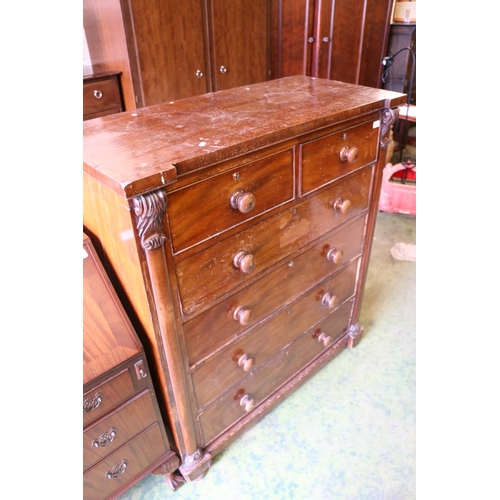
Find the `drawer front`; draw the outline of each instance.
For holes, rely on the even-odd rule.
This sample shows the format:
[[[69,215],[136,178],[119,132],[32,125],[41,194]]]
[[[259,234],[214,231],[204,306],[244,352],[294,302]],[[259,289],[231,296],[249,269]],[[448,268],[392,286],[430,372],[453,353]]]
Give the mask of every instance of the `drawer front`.
[[[128,370],[125,370],[103,384],[88,392],[83,397],[83,422],[84,426],[95,420],[123,401],[133,396],[135,391],[133,383]]]
[[[84,115],[88,115],[112,109],[121,108],[121,101],[119,85],[116,77],[111,77],[113,78],[83,83],[83,111]]]
[[[294,188],[293,181],[293,157],[292,150],[288,150],[222,173],[203,181],[172,192],[168,197],[167,210],[174,253],[177,253],[234,226],[242,223],[273,208],[293,199]]]
[[[295,375],[326,348],[318,339],[320,330],[332,337],[332,343],[341,336],[348,329],[352,305],[352,300],[344,304],[285,350],[268,366],[246,380],[208,410],[199,416],[199,420],[204,446],[248,413],[240,403],[246,394],[254,401],[256,406],[267,398],[284,383]]]
[[[107,498],[120,488],[131,481],[148,467],[158,460],[169,451],[165,446],[159,426],[156,424],[146,431],[86,472],[83,477],[83,499],[88,500],[102,500]]]
[[[84,471],[129,441],[157,420],[155,409],[150,390],[129,402],[118,411],[103,419],[84,431],[83,435],[83,459]]]
[[[249,372],[256,370],[275,354],[345,301],[353,296],[357,276],[358,260],[351,263],[338,274],[326,281],[315,287],[298,301],[281,310],[278,314],[253,331],[242,339],[234,343],[212,358],[193,373],[192,377],[198,404],[200,408],[205,406],[248,375]]]
[[[257,324],[280,307],[290,302],[315,284],[338,270],[348,262],[360,254],[365,222],[365,218],[361,217],[320,239],[314,246],[304,253],[285,261],[283,265],[211,308],[195,317],[184,325],[185,340],[190,364],[196,363],[233,338]],[[336,262],[341,251],[343,256]]]
[[[360,167],[376,160],[379,130],[378,126],[374,129],[374,122],[370,121],[309,142],[300,145],[301,159],[301,193],[306,194]]]
[[[365,168],[336,184],[329,189],[281,213],[234,236],[220,242],[180,262],[176,266],[179,293],[183,314],[188,315],[237,287],[255,280],[255,276],[299,248],[346,222],[367,208],[369,196],[372,168]],[[254,267],[244,271],[244,265],[237,266],[239,256],[253,261]],[[350,203],[349,209],[344,214],[341,210],[334,210],[333,206]]]

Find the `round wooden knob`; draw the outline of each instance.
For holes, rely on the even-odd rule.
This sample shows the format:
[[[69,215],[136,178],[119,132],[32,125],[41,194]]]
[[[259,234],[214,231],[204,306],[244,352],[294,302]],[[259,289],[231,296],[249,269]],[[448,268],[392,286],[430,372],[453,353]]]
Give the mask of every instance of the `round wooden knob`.
[[[331,248],[327,253],[326,257],[327,259],[335,264],[339,263],[342,260],[343,256],[343,251],[335,248]]]
[[[238,360],[238,366],[240,366],[246,372],[250,372],[251,370],[255,365],[255,359],[251,357],[247,354],[246,353],[242,355],[241,355]]]
[[[256,264],[256,260],[254,256],[244,251],[240,251],[234,256],[233,263],[235,267],[239,268],[242,272],[246,273],[250,273],[254,269]]]
[[[248,394],[244,394],[242,398],[240,400],[240,406],[244,407],[245,411],[251,411],[255,406],[255,400],[251,398]]]
[[[328,335],[324,332],[322,332],[318,335],[317,339],[318,343],[322,343],[324,347],[327,347],[332,341],[332,337]]]
[[[336,296],[333,296],[329,293],[325,293],[322,298],[322,304],[326,306],[331,309],[335,308],[338,303],[338,300]]]
[[[250,212],[254,208],[256,201],[255,197],[251,192],[246,192],[240,188],[235,191],[231,196],[230,200],[230,204],[233,209],[236,209],[245,214]]]
[[[248,325],[251,321],[253,317],[253,314],[251,310],[246,308],[242,306],[238,306],[234,311],[233,316],[234,320],[239,322],[242,326],[244,326]]]
[[[340,154],[340,161],[343,162],[347,161],[348,163],[352,163],[356,161],[358,157],[358,153],[359,153],[357,148],[353,146],[345,146],[341,149]]]
[[[333,206],[333,210],[335,211],[339,211],[344,215],[348,213],[351,208],[352,204],[349,199],[343,200],[339,198],[334,202]]]

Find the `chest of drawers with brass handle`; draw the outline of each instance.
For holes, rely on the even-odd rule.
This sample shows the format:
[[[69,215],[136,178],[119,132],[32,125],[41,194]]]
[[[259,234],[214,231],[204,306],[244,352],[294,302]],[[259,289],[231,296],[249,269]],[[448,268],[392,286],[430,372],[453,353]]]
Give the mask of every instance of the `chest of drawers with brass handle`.
[[[83,301],[84,328],[83,333],[83,491],[85,499],[103,500],[117,498],[151,471],[166,474],[167,483],[175,490],[184,480],[176,471],[180,464],[178,456],[172,449],[157,401],[149,369],[142,346],[120,303],[89,237],[83,234],[83,282],[84,286]]]
[[[344,349],[356,346],[364,329],[358,322],[376,215],[381,176],[390,129],[405,95],[303,76],[286,78],[155,106],[84,124],[84,225],[101,247],[104,261],[140,335],[151,348],[152,375],[159,390],[158,397],[172,431],[182,462],[179,470],[186,481],[202,478],[216,455]],[[112,433],[106,422],[101,431]]]

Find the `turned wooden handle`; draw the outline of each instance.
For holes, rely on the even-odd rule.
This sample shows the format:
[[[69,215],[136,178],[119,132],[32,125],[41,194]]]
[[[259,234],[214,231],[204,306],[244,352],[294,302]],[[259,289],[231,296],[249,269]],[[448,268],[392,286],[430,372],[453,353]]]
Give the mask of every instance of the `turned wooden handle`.
[[[238,306],[235,310],[233,314],[233,316],[234,320],[239,322],[242,326],[246,326],[247,325],[252,321],[253,315],[252,311],[242,306]]]
[[[346,200],[339,198],[334,202],[333,206],[333,210],[335,211],[339,211],[344,215],[348,213],[351,208],[352,204],[350,200],[346,199]]]
[[[358,150],[355,146],[343,146],[340,152],[340,161],[343,162],[347,161],[348,163],[352,163],[356,161],[357,160],[359,151]]]
[[[244,394],[240,400],[240,406],[244,407],[245,411],[251,411],[255,406],[255,400],[251,398],[248,394]]]
[[[338,303],[338,301],[337,297],[333,295],[333,296],[329,293],[325,293],[322,298],[322,304],[326,306],[331,309],[335,308]]]
[[[331,248],[327,253],[326,257],[327,259],[335,264],[339,263],[342,260],[343,256],[343,251],[335,248]]]
[[[256,260],[254,256],[244,251],[239,251],[234,257],[233,262],[234,266],[238,268],[245,273],[250,273],[254,269],[256,264]]]
[[[324,347],[327,347],[332,341],[332,337],[328,335],[324,332],[322,332],[318,335],[317,339],[318,343],[322,343]]]
[[[230,199],[230,204],[233,209],[236,209],[245,214],[250,212],[254,208],[256,201],[255,197],[251,192],[247,192],[240,188],[233,192]]]
[[[246,372],[250,372],[251,370],[255,365],[255,359],[251,357],[247,354],[246,353],[242,355],[241,355],[238,360],[238,366],[240,366]]]

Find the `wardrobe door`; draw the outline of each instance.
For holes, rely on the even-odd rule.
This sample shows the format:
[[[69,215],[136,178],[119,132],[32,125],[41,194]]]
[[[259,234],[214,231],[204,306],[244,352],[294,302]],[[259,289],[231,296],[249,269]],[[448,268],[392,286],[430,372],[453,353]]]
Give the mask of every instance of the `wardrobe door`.
[[[277,78],[296,75],[302,75],[311,76],[312,53],[314,44],[314,14],[315,0],[273,0],[271,16],[272,32],[272,79]]]
[[[269,0],[208,0],[209,14],[209,32],[211,44],[212,77],[213,89],[215,91],[266,81],[270,77],[269,70],[270,49],[268,27],[269,23],[270,5]]]
[[[135,55],[137,68],[135,86],[139,90],[137,94],[138,106],[146,106],[209,92],[209,69],[205,61],[204,20],[204,0],[128,0],[130,5],[129,33],[128,42],[131,56]]]

